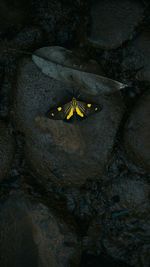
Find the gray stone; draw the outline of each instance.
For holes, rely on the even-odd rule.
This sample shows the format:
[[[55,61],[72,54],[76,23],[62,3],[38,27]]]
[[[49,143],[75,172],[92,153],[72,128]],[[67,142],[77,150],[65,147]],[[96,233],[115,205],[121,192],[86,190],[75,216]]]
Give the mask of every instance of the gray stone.
[[[119,178],[119,177],[111,181],[110,183],[107,187],[106,194],[107,192],[107,197],[109,201],[115,197],[113,196],[118,196],[118,202],[115,202],[115,203],[111,210],[112,214],[112,218],[113,216],[115,219],[115,215],[114,211],[117,210],[121,210],[125,209],[129,212],[124,214],[126,215],[126,214],[130,215],[130,211],[132,213],[140,214],[141,216],[148,211],[149,207],[149,191],[148,182],[145,180],[140,179],[139,177],[133,174],[134,175],[128,175],[128,179],[127,177],[125,178],[124,176]],[[113,215],[114,212],[114,217]]]
[[[2,181],[8,174],[10,170],[12,161],[13,160],[14,150],[14,142],[13,138],[10,133],[10,129],[3,123],[5,122],[0,121],[0,181]]]
[[[64,267],[69,266],[72,260],[77,267],[80,259],[79,252],[80,251],[75,234],[71,232],[62,220],[58,218],[45,206],[30,199],[21,192],[12,192],[6,201],[1,201],[0,206],[0,266],[7,267],[23,267],[27,266],[32,267]]]
[[[132,1],[126,0],[122,1],[116,0],[101,0],[99,1],[93,1],[91,9],[91,26],[90,33],[88,38],[91,44],[97,46],[101,48],[109,49],[113,49],[119,47],[122,43],[131,38],[135,28],[142,19],[143,18],[142,14],[143,14],[144,9],[140,1]]]
[[[150,93],[148,92],[140,98],[133,110],[130,117],[129,118],[125,128],[124,138],[125,148],[129,156],[137,166],[139,166],[143,167],[147,170],[150,170],[150,142],[149,138],[150,128],[150,119],[149,121],[150,113],[149,103],[150,101]]]
[[[126,70],[130,71],[135,70],[137,71],[136,78],[137,79],[141,81],[150,81],[150,27],[148,27],[140,33],[131,43],[128,47],[126,51],[124,59],[122,65],[123,69]]]
[[[104,214],[100,215],[95,219],[93,221],[89,228],[86,238],[84,238],[84,245],[86,249],[92,253],[102,253],[104,249],[105,252],[113,258],[118,261],[119,260],[130,265],[128,266],[148,267],[149,261],[149,225],[150,220],[149,213],[149,185],[147,179],[141,179],[133,174],[127,177],[118,177],[114,179],[107,185],[106,189],[107,201],[104,202],[107,208]]]
[[[69,101],[71,96],[67,92],[73,92],[73,88],[62,81],[57,81],[43,74],[30,59],[24,59],[20,65],[18,73],[14,112],[17,128],[25,134],[26,142],[25,152],[27,160],[32,168],[41,180],[43,185],[47,188],[49,179],[59,183],[63,183],[67,185],[82,185],[88,178],[95,179],[104,172],[112,152],[116,134],[123,111],[123,105],[119,94],[107,96],[95,96],[81,93],[84,101],[99,103],[102,107],[102,111],[82,121],[75,120],[71,123],[67,123],[63,121],[50,120],[45,116],[50,107],[55,107],[60,104]],[[75,85],[74,89],[79,92],[81,88]]]

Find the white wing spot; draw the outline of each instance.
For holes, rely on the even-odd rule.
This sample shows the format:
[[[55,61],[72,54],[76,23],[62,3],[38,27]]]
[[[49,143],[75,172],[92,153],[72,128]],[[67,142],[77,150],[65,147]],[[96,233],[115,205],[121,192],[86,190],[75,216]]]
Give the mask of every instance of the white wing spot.
[[[93,104],[86,104],[88,105],[86,106],[90,108],[92,105]]]
[[[58,107],[57,110],[60,111],[62,110],[62,107]]]
[[[51,113],[52,116],[54,116],[54,113]]]
[[[99,109],[96,107],[95,110],[96,111]]]

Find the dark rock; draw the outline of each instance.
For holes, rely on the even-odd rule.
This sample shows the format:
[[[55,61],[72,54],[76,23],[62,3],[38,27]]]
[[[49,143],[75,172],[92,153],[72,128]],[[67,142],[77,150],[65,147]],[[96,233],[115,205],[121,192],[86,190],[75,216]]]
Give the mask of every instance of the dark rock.
[[[138,80],[143,81],[150,81],[150,27],[148,27],[141,31],[141,32],[131,43],[126,50],[124,54],[125,55],[122,66],[125,71],[130,71],[134,70],[137,72],[136,77]]]
[[[113,49],[119,47],[122,43],[131,38],[135,28],[142,19],[142,16],[144,9],[140,1],[131,1],[127,0],[121,1],[117,0],[101,0],[99,1],[93,1],[91,9],[91,27],[89,36],[89,40],[91,44],[97,46],[101,48],[109,49]]]
[[[29,14],[29,11],[31,7],[30,5],[30,1],[28,0],[24,0],[20,2],[19,0],[1,0],[0,3],[0,32],[2,32],[5,30],[14,26],[20,27],[20,26],[23,22],[24,24],[28,15],[28,20],[30,16]]]
[[[14,192],[9,195],[8,199],[0,202],[0,266],[7,267],[23,267],[27,266],[32,267],[49,267],[47,266],[56,267],[63,267],[70,266],[72,259],[74,262],[74,266],[78,266],[80,258],[79,253],[79,245],[77,242],[76,237],[68,228],[61,219],[58,219],[47,207],[32,200],[32,201],[21,193]]]
[[[22,29],[22,31],[15,35],[15,36],[12,40],[8,42],[7,47],[5,45],[5,48],[6,50],[8,46],[8,52],[10,51],[10,53],[15,51],[16,48],[16,54],[17,52],[21,54],[26,53],[26,51],[24,51],[22,50],[28,49],[30,49],[34,47],[39,45],[42,41],[43,39],[43,35],[44,35],[42,31],[39,27],[35,26],[31,26],[29,27],[24,27],[24,29]],[[14,51],[11,51],[11,48],[14,49]],[[20,48],[22,49],[20,52],[19,49]],[[10,50],[9,49],[10,47]]]
[[[102,107],[102,111],[98,114],[94,115],[83,121],[76,120],[71,123],[67,123],[62,121],[57,121],[46,118],[46,113],[50,107],[54,107],[61,103],[68,102],[70,99],[68,92],[73,92],[73,88],[63,82],[57,81],[42,74],[37,68],[29,59],[24,59],[21,64],[18,71],[17,90],[15,100],[15,117],[18,129],[24,133],[26,138],[26,156],[32,167],[38,175],[42,177],[42,182],[46,188],[49,178],[58,183],[82,185],[88,178],[94,179],[99,177],[104,171],[112,152],[115,137],[122,114],[123,108],[120,96],[116,95],[107,97],[99,96],[82,95],[83,100],[99,103]],[[76,84],[75,88],[80,90]]]
[[[114,267],[129,267],[131,266],[127,265],[124,263],[120,261],[116,261],[111,257],[108,255],[103,253],[99,255],[95,255],[88,253],[84,253],[82,257],[81,267],[94,267],[92,266],[97,267],[101,267],[99,266],[105,267],[109,266]]]
[[[118,215],[113,212],[117,209],[121,211],[121,210],[126,209],[125,216],[126,216],[128,210],[128,214],[136,212],[137,214],[139,213],[142,215],[148,208],[148,193],[149,195],[148,183],[137,176],[135,175],[128,175],[128,178],[123,177],[114,179],[107,187],[107,197],[110,203],[113,196],[119,196],[119,201],[117,202],[112,202],[113,206],[111,210],[112,214],[112,218]],[[124,215],[124,213],[119,213],[118,216],[119,218],[119,214]]]
[[[129,156],[137,166],[141,166],[148,170],[150,170],[150,144],[149,139],[150,125],[149,121],[150,111],[149,107],[150,95],[148,91],[146,94],[141,97],[138,101],[131,114],[126,125],[125,130],[124,138],[125,148]]]
[[[55,41],[55,43],[59,43],[59,45],[64,45],[66,42],[70,46],[72,40],[78,30],[80,19],[80,3],[77,1],[72,2],[68,1],[58,1],[54,0],[52,1],[42,0],[44,1],[36,0],[38,1],[34,1],[33,6],[36,16],[33,17],[34,22],[36,25],[40,25],[45,32],[46,33],[46,37],[47,43],[51,44],[52,45]]]
[[[87,235],[84,239],[84,245],[87,251],[96,254],[100,254],[104,251],[114,259],[117,261],[121,261],[132,266],[148,266],[149,260],[148,249],[149,251],[149,193],[148,182],[139,178],[139,177],[135,175],[131,175],[127,178],[123,177],[119,177],[113,180],[108,184],[106,189],[107,195],[106,209],[104,214],[95,219],[89,228]],[[116,203],[113,202],[112,199],[114,195],[119,195],[120,201]]]
[[[11,136],[9,127],[7,127],[1,120],[0,122],[0,181],[1,181],[6,177],[10,170],[12,161],[13,160],[14,150],[14,141],[12,136]]]

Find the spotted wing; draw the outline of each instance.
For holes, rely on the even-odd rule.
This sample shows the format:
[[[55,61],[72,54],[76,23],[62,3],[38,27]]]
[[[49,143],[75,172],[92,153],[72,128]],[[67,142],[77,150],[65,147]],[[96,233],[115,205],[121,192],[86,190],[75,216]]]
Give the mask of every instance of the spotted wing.
[[[99,104],[89,103],[91,102],[87,103],[81,101],[77,101],[77,105],[76,112],[79,116],[83,118],[101,111],[102,109],[102,108]]]
[[[72,111],[72,103],[71,101],[67,103],[61,106],[61,105],[55,108],[49,110],[47,114],[48,118],[56,120],[63,120],[68,118],[66,117],[70,118],[73,114],[72,113],[73,109]]]

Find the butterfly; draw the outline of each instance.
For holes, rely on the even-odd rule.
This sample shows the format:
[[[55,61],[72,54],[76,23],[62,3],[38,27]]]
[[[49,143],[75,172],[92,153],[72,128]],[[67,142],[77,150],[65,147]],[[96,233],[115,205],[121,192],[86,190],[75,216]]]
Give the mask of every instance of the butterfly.
[[[61,105],[53,109],[50,109],[48,112],[47,116],[51,119],[61,120],[65,120],[69,121],[73,116],[77,115],[81,118],[83,119],[88,117],[88,116],[98,112],[101,111],[102,107],[99,105],[98,104],[86,103],[82,101],[77,100],[74,96],[71,101],[61,106]]]

